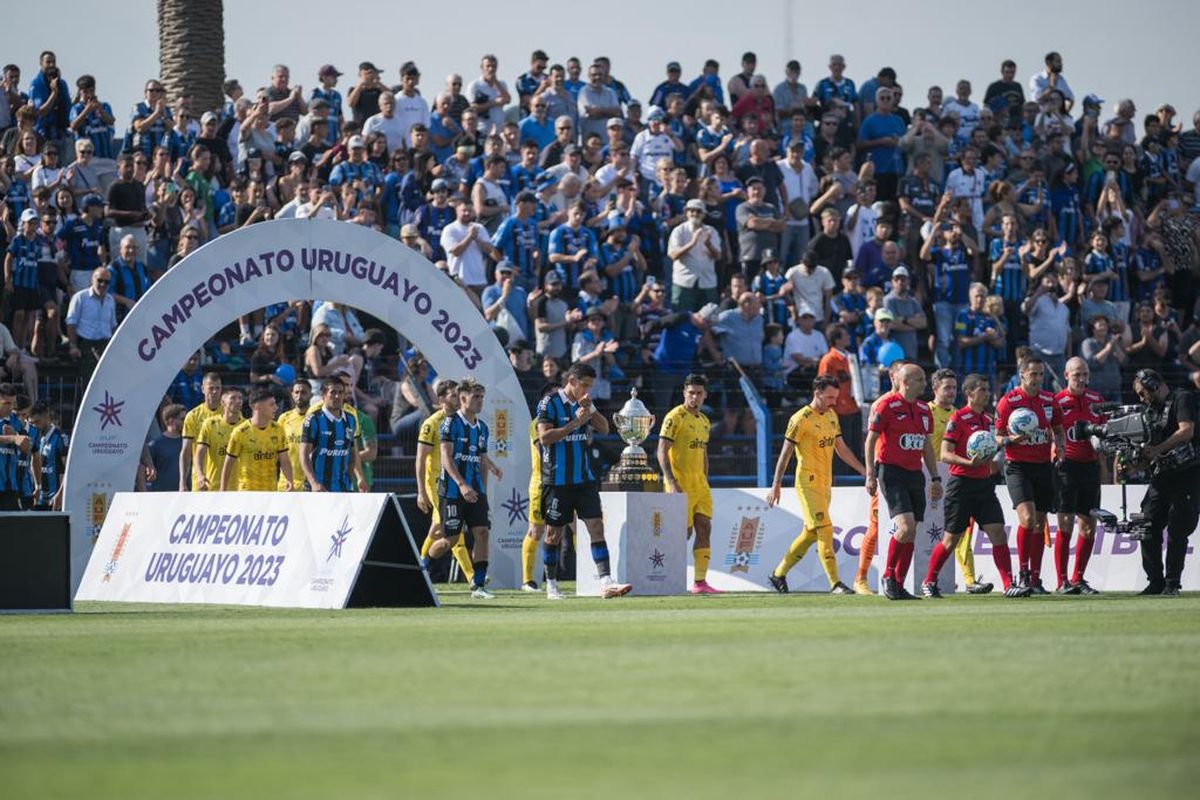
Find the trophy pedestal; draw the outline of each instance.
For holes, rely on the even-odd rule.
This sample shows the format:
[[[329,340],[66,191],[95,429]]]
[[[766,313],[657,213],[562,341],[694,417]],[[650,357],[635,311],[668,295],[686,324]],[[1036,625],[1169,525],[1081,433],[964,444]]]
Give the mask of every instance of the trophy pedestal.
[[[643,449],[635,444],[627,447],[623,452],[617,465],[610,469],[606,480],[601,483],[601,491],[630,492],[663,492],[661,476],[649,467],[647,456]]]

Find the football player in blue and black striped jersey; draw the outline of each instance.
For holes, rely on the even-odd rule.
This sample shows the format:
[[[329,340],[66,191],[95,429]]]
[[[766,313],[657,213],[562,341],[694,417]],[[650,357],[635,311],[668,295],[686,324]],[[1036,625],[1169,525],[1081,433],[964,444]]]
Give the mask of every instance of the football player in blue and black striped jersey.
[[[444,418],[439,433],[442,471],[438,484],[439,508],[442,526],[429,550],[430,558],[440,558],[450,551],[452,545],[468,527],[474,539],[472,558],[474,565],[471,596],[477,599],[490,599],[494,596],[485,589],[488,566],[488,536],[491,522],[487,493],[488,472],[500,479],[503,473],[488,457],[489,431],[487,424],[479,417],[485,397],[485,387],[473,378],[466,378],[458,383],[459,411]]]
[[[603,435],[609,432],[608,422],[596,408],[589,394],[596,377],[596,371],[588,364],[574,363],[565,374],[565,386],[558,391],[547,395],[539,403],[536,416],[538,436],[542,454],[542,513],[547,525],[544,555],[548,599],[560,600],[565,597],[558,588],[558,553],[564,527],[578,517],[587,528],[591,542],[591,555],[599,574],[604,598],[618,597],[628,593],[632,586],[615,582],[610,573],[610,559],[605,537],[599,493],[598,469],[592,463],[590,449],[593,430]]]
[[[354,476],[359,491],[366,492],[368,486],[357,453],[355,442],[357,431],[356,418],[345,411],[344,406],[347,390],[340,378],[325,381],[322,388],[322,409],[308,416],[304,424],[301,447],[301,464],[311,492],[355,492]]]
[[[68,435],[55,425],[54,415],[48,403],[39,400],[31,409],[29,431],[31,435],[32,475],[35,487],[35,498],[33,508],[37,510],[62,510],[62,482],[68,446]]]

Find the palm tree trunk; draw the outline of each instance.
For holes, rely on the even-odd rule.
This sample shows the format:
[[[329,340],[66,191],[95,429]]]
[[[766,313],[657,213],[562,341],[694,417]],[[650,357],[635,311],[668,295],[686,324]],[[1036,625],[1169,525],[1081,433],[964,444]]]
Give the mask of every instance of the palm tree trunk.
[[[223,103],[222,84],[225,78],[224,61],[223,0],[157,0],[160,53],[160,77],[172,101],[181,95],[190,95],[192,112],[198,115],[208,110],[218,110]]]

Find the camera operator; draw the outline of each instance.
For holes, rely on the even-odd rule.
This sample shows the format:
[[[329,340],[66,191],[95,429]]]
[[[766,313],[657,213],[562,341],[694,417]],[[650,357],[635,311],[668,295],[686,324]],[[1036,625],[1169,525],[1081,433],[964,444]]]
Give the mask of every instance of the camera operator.
[[[1134,389],[1140,401],[1146,405],[1145,419],[1150,432],[1150,443],[1142,447],[1141,458],[1154,468],[1141,510],[1147,521],[1149,536],[1141,542],[1142,562],[1149,583],[1141,595],[1179,595],[1188,539],[1200,518],[1200,462],[1193,456],[1170,466],[1173,451],[1182,446],[1194,446],[1196,407],[1194,395],[1189,389],[1169,389],[1159,372],[1144,368],[1135,376]],[[1163,561],[1163,528],[1168,534],[1165,577]]]
[[[1088,388],[1090,373],[1086,360],[1074,356],[1065,365],[1067,388],[1055,395],[1055,402],[1062,416],[1066,437],[1063,459],[1055,465],[1055,509],[1058,521],[1058,529],[1054,547],[1055,564],[1058,581],[1056,593],[1072,595],[1100,593],[1087,583],[1083,576],[1093,548],[1097,519],[1091,512],[1101,504],[1101,479],[1099,459],[1089,437],[1076,435],[1076,423],[1098,424],[1104,421],[1092,408],[1105,401],[1102,395]],[[1068,582],[1067,575],[1071,538],[1078,518],[1080,536],[1076,548],[1074,574]]]

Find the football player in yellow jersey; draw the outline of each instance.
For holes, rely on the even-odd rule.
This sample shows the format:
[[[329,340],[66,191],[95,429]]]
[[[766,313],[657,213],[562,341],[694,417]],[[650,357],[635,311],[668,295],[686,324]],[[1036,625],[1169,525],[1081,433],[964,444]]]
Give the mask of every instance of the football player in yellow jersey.
[[[711,552],[711,535],[713,504],[708,479],[708,446],[711,422],[701,409],[707,395],[707,378],[694,373],[686,376],[683,385],[684,402],[668,412],[661,426],[657,454],[666,490],[671,493],[681,493],[687,496],[687,536],[693,539],[694,581],[688,592],[694,594],[720,594],[706,581]]]
[[[958,392],[958,381],[956,373],[952,370],[943,368],[936,371],[932,376],[933,400],[929,405],[933,420],[931,435],[935,453],[939,455],[938,468],[944,483],[950,480],[948,465],[940,460],[942,443],[948,421],[957,409],[955,405]],[[977,581],[973,556],[972,535],[975,524],[971,524],[960,538],[954,551],[956,560],[963,575],[966,593],[975,594],[987,594],[993,590],[993,584]]]
[[[251,417],[235,426],[228,440],[220,481],[220,490],[257,491],[287,491],[291,489],[293,477],[286,438],[283,428],[275,419],[277,404],[271,389],[259,388],[250,392]]]
[[[305,481],[301,461],[301,446],[304,422],[312,399],[312,389],[308,381],[302,379],[297,381],[289,388],[293,407],[279,415],[277,421],[283,430],[287,444],[292,480],[289,488],[294,491],[304,491]],[[278,489],[287,492],[286,479],[281,472]]]
[[[194,445],[203,424],[207,419],[221,414],[222,377],[219,373],[209,372],[203,376],[201,387],[204,399],[202,403],[190,410],[185,416],[182,431],[182,442],[179,465],[179,491],[199,490],[199,475],[193,473]]]
[[[435,394],[441,404],[440,408],[423,421],[419,429],[416,459],[416,469],[418,494],[417,503],[422,512],[431,514],[431,526],[419,551],[423,564],[428,557],[430,547],[439,537],[442,527],[438,501],[437,484],[441,473],[440,428],[445,417],[458,412],[459,406],[456,380],[442,379],[435,386]],[[455,537],[451,552],[468,583],[472,582],[474,575],[472,560],[461,535]]]
[[[536,418],[530,424],[529,432],[531,452],[531,472],[528,486],[529,500],[529,524],[522,546],[522,591],[531,592],[538,592],[539,588],[534,576],[539,546],[546,532],[546,525],[541,508],[541,474],[542,464],[541,451]],[[560,390],[561,385],[556,382],[552,382],[546,387],[545,395]]]
[[[193,470],[196,477],[196,491],[216,491],[220,484],[221,475],[227,453],[227,444],[234,427],[242,420],[241,410],[243,401],[242,389],[235,387],[226,387],[221,394],[221,414],[207,419],[201,427],[196,440],[197,444],[194,456]]]
[[[818,376],[813,383],[813,398],[810,404],[796,412],[789,421],[782,450],[776,465],[773,484],[767,496],[768,507],[779,503],[783,477],[794,451],[797,456],[795,487],[800,503],[804,527],[769,578],[771,585],[780,593],[788,593],[786,574],[805,554],[815,541],[818,545],[818,552],[831,587],[831,593],[840,595],[855,594],[854,590],[839,580],[833,544],[833,524],[828,511],[832,496],[832,463],[834,451],[850,467],[861,474],[865,474],[865,467],[841,437],[839,420],[833,409],[839,394],[839,381],[833,376]]]

